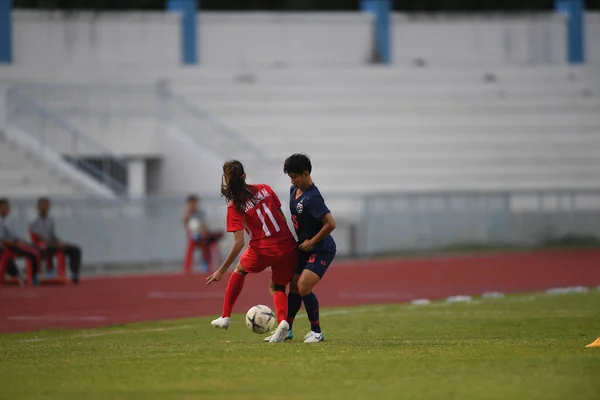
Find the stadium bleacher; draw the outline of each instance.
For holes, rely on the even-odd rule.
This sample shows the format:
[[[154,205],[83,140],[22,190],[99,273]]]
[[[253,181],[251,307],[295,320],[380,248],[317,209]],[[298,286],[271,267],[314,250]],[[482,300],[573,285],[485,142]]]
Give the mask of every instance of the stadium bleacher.
[[[541,188],[596,187],[600,177],[600,138],[597,134],[600,128],[598,71],[573,68],[532,68],[497,70],[421,70],[360,68],[343,70],[299,70],[254,72],[254,82],[243,84],[231,78],[226,82],[221,73],[195,80],[183,78],[171,80],[175,90],[214,113],[276,160],[281,160],[294,151],[305,151],[315,159],[315,179],[330,192],[356,192],[360,193],[432,190],[467,190]]]
[[[114,71],[65,73],[52,77],[60,83],[39,85],[39,76],[12,71],[11,81],[46,107],[63,116],[91,137],[119,154],[146,157],[164,157],[156,139],[161,134],[160,125],[183,123],[176,118],[161,120],[161,108],[169,105],[157,95],[156,84],[162,78],[167,77],[170,89],[218,118],[250,143],[260,149],[277,165],[289,154],[300,151],[308,153],[314,160],[316,181],[330,193],[359,193],[413,191],[596,188],[600,179],[600,82],[600,70],[590,67],[536,67],[485,69],[417,69],[365,67],[334,69],[264,69],[247,72],[218,69],[151,71]],[[203,139],[217,141],[223,133],[213,129]],[[191,127],[187,126],[188,133],[202,135]],[[226,145],[220,156],[229,157]],[[205,130],[198,119],[198,131]]]
[[[0,184],[2,196],[15,198],[24,197],[31,197],[47,195],[77,197],[98,195],[94,191],[74,180],[63,174],[34,153],[26,151],[23,147],[9,141],[0,131]]]

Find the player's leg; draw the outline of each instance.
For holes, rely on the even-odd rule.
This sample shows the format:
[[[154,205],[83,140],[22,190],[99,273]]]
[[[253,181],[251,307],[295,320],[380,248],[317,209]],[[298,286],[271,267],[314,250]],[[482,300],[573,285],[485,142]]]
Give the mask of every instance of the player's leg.
[[[228,329],[230,324],[230,317],[236,301],[244,286],[245,277],[247,273],[239,262],[234,271],[230,276],[225,294],[222,313],[221,317],[216,319],[211,322],[211,325],[216,328]]]
[[[272,272],[272,285],[271,285],[278,323],[278,327],[268,341],[272,343],[277,342],[282,342],[289,338],[290,327],[287,321],[288,315],[288,299],[285,293],[286,287],[291,281],[295,273],[298,258],[297,251],[295,250],[285,256],[273,261],[271,268]]]
[[[312,291],[313,287],[320,281],[321,277],[311,270],[305,269],[302,274],[299,280],[299,292],[311,325],[311,330],[305,337],[305,342],[307,341],[311,342],[324,340],[320,325],[319,308],[319,304],[317,296]]]
[[[294,336],[292,330],[292,325],[296,315],[300,308],[302,304],[302,300],[298,293],[297,284],[298,279],[300,275],[294,274],[292,279],[289,285],[290,289],[287,296],[285,300],[287,304],[286,305],[287,315],[286,320],[288,324],[289,330],[284,340],[291,340]],[[270,335],[264,338],[264,342],[270,342],[274,335]]]
[[[298,281],[298,291],[303,303],[309,320],[311,324],[311,331],[305,337],[305,343],[313,343],[323,341],[324,337],[320,327],[319,304],[317,296],[314,294],[313,289],[322,278],[335,256],[335,253],[320,253],[311,255]]]
[[[279,285],[272,281],[270,283],[270,291],[273,299],[273,303],[275,307],[276,316],[278,324],[283,320],[287,319],[288,303],[286,292],[286,285]]]
[[[290,330],[292,329],[295,318],[302,305],[302,299],[299,293],[298,284],[301,275],[304,270],[305,266],[309,259],[310,254],[305,252],[299,252],[296,270],[294,275],[290,284],[290,288],[288,296],[288,318],[287,320],[290,326]]]
[[[288,316],[287,320],[292,328],[296,316],[300,309],[302,305],[302,300],[299,294],[298,289],[298,281],[300,277],[300,274],[295,274],[290,284],[288,296]]]

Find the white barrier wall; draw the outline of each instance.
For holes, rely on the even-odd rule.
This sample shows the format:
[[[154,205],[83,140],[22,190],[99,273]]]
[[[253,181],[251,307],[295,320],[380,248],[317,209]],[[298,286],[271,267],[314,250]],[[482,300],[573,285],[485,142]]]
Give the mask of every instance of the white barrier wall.
[[[204,12],[199,14],[198,45],[201,65],[217,67],[303,67],[308,66],[363,65],[372,61],[374,48],[373,16],[361,12],[339,13],[224,13]],[[95,67],[122,66],[157,69],[180,66],[181,57],[179,15],[172,13],[145,13],[37,12],[16,10],[13,14],[15,65],[32,69],[68,66]],[[554,13],[511,15],[485,14],[471,15],[419,15],[397,14],[393,15],[392,48],[394,65],[413,66],[421,60],[430,66],[447,67],[461,66],[556,65],[565,64],[566,56],[565,17]],[[600,13],[588,13],[586,17],[586,47],[588,61],[600,63]]]
[[[252,66],[267,66],[292,67],[314,65],[361,65],[369,62],[372,58],[374,38],[372,25],[373,17],[369,14],[357,13],[217,13],[205,12],[200,14],[199,47],[200,60],[203,65],[239,67]]]
[[[105,66],[174,67],[180,65],[180,15],[171,13],[145,13],[39,12],[18,10],[13,12],[13,33],[14,61],[16,65],[29,67],[78,66]]]
[[[588,64],[593,64],[597,65],[600,64],[600,15],[599,11],[594,13],[587,13],[585,21],[585,38],[586,60]]]
[[[485,15],[423,15],[411,16],[397,13],[394,17],[394,27],[392,43],[392,53],[394,57],[394,64],[402,66],[415,65],[422,60],[428,66],[447,66],[492,65],[497,66],[522,65],[565,64],[566,50],[565,17],[549,13],[519,16]]]

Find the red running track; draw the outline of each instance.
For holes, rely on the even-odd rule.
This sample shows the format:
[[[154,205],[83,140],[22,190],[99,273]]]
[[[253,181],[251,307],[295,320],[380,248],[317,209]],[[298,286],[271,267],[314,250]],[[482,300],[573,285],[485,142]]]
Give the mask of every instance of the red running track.
[[[328,272],[316,291],[323,307],[403,302],[419,298],[436,299],[458,294],[475,295],[489,291],[516,292],[538,291],[553,287],[600,285],[600,250],[571,250],[411,259],[399,259],[340,262]],[[219,315],[226,283],[225,279],[206,288],[203,275],[188,276],[171,274],[92,278],[83,281],[80,285],[29,287],[23,288],[11,286],[0,287],[0,333],[17,332],[51,328],[88,328],[132,322]],[[272,304],[268,290],[269,273],[249,276],[234,311],[242,312],[255,304]]]

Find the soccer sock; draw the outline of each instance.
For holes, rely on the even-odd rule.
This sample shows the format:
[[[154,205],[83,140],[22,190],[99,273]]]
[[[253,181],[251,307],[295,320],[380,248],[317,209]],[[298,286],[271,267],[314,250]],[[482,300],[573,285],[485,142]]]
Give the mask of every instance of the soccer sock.
[[[297,313],[300,309],[302,304],[302,299],[300,295],[296,293],[290,292],[288,295],[288,304],[287,321],[289,324],[291,330],[295,318]]]
[[[311,330],[317,333],[321,333],[320,323],[319,318],[319,305],[318,300],[315,294],[311,292],[311,293],[307,295],[302,297],[302,301],[303,301],[308,318],[311,324]]]
[[[225,295],[222,317],[230,317],[234,305],[238,297],[242,290],[244,283],[245,279],[245,275],[234,272],[231,276],[229,280]]]
[[[278,324],[282,321],[286,320],[288,312],[288,299],[285,293],[281,291],[276,291],[273,295],[273,301],[275,308],[276,312],[276,316]]]

